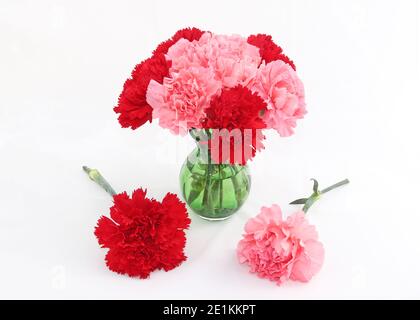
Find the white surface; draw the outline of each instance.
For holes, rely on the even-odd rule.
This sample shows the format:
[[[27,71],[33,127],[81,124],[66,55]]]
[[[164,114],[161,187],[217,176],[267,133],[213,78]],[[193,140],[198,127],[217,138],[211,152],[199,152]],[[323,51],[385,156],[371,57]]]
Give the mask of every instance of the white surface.
[[[29,1],[1,0],[0,9],[0,298],[229,298],[233,299],[350,298],[420,298],[419,119],[419,1],[194,1]],[[150,196],[161,199],[167,191],[178,192],[178,173],[182,162],[192,147],[191,139],[179,139],[154,124],[135,131],[121,129],[112,110],[126,78],[136,63],[149,56],[152,49],[176,30],[186,26],[194,26],[220,33],[239,33],[243,35],[261,32],[271,34],[296,63],[307,92],[308,116],[299,123],[295,136],[285,139],[269,133],[265,149],[251,165],[253,184],[250,198],[239,214],[226,222],[210,223],[193,216],[187,247],[188,261],[172,272],[155,272],[148,281],[135,279],[109,272],[104,263],[105,249],[100,249],[93,234],[94,225],[101,214],[107,214],[112,200],[86,177],[80,168],[84,164],[100,169],[117,190],[132,190],[138,186],[148,187]],[[308,284],[290,282],[281,287],[250,274],[236,262],[234,251],[246,219],[257,214],[260,206],[279,203],[287,214],[295,209],[286,203],[311,191],[310,177],[316,177],[324,187],[348,176],[351,185],[330,193],[310,210],[309,218],[317,227],[326,251],[325,263],[320,273]]]

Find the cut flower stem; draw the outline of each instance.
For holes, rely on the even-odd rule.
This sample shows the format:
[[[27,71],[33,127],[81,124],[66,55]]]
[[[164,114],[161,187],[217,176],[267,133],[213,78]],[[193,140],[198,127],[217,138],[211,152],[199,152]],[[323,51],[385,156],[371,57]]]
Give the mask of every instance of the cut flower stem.
[[[350,181],[347,179],[345,179],[341,181],[328,187],[324,189],[319,193],[323,194],[326,193],[336,188],[349,183]]]
[[[117,194],[110,184],[108,182],[101,174],[97,169],[92,169],[86,166],[82,166],[83,170],[87,173],[90,179],[95,182],[105,190],[109,195],[113,196]]]
[[[319,185],[317,180],[315,179],[310,179],[314,181],[313,190],[313,191],[312,195],[307,198],[301,198],[293,201],[289,204],[304,204],[303,210],[306,214],[309,209],[315,202],[321,198],[321,195],[326,193],[334,189],[347,184],[350,182],[347,178],[334,184],[322,190],[319,190],[318,187]]]

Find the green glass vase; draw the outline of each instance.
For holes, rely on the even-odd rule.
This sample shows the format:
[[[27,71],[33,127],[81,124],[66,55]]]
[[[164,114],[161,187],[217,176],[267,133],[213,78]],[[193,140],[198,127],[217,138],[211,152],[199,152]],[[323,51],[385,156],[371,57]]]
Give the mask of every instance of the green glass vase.
[[[199,131],[193,130],[190,133],[196,141],[197,147],[189,154],[182,167],[180,173],[180,185],[183,198],[191,210],[202,218],[209,220],[223,220],[228,218],[240,209],[246,200],[250,191],[251,181],[249,171],[246,165],[219,164],[215,163],[211,160],[210,153],[207,145],[200,142],[204,139],[208,139],[208,132],[203,134],[204,130]]]

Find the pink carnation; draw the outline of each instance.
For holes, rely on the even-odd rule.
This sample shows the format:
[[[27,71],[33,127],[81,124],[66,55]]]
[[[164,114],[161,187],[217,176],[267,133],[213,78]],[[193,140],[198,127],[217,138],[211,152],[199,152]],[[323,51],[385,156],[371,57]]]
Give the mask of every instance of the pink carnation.
[[[202,120],[205,116],[205,110],[210,104],[211,99],[215,94],[221,90],[221,83],[214,79],[213,73],[211,69],[200,67],[183,68],[177,73],[172,73],[170,78],[164,78],[162,85],[154,80],[150,81],[146,95],[147,103],[153,107],[153,118],[159,118],[159,124],[164,128],[169,128],[173,134],[186,134],[190,128],[201,128],[202,124]]]
[[[303,85],[296,73],[290,65],[281,60],[277,60],[266,64],[262,64],[259,69],[256,79],[251,85],[252,91],[257,93],[264,99],[268,106],[268,111],[264,114],[263,118],[266,123],[268,128],[274,128],[282,136],[289,136],[293,134],[293,129],[296,125],[296,120],[302,118],[306,113],[304,91]]]
[[[238,85],[246,86],[256,75],[258,67],[261,63],[261,59],[258,48],[248,43],[246,39],[238,35],[233,35],[229,36],[223,35],[215,35],[205,32],[198,42],[199,49],[205,53],[209,67],[214,70],[216,78],[220,80],[225,87],[232,88]]]
[[[275,282],[279,285],[289,279],[304,282],[309,281],[320,269],[323,263],[324,257],[324,251],[323,246],[318,240],[318,236],[315,227],[309,224],[303,212],[301,211],[294,213],[285,220],[283,220],[280,206],[274,205],[271,208],[263,207],[258,215],[248,221],[245,227],[245,233],[237,248],[237,255],[240,263],[247,263],[250,267],[250,272],[257,273],[259,277],[268,279]]]
[[[246,86],[256,77],[261,60],[258,48],[247,43],[246,39],[239,36],[232,36],[216,35],[206,32],[197,40],[189,41],[182,38],[169,48],[166,58],[170,62],[169,77],[165,78],[162,84],[152,80],[149,85],[146,96],[147,102],[153,109],[153,117],[158,118],[161,126],[169,129],[174,133],[185,134],[189,128],[200,128],[205,117],[205,109],[210,108],[210,102],[215,95],[219,95],[223,87],[232,88],[238,85]]]
[[[182,39],[172,46],[168,51],[167,58],[171,63],[171,72],[178,72],[184,68],[199,67],[209,68],[214,71],[215,80],[221,81],[223,86],[230,88],[234,87],[238,85],[246,86],[256,75],[258,67],[261,63],[261,59],[258,48],[246,42],[248,40],[237,35],[228,36],[224,35],[215,35],[206,31],[198,41],[189,41]]]

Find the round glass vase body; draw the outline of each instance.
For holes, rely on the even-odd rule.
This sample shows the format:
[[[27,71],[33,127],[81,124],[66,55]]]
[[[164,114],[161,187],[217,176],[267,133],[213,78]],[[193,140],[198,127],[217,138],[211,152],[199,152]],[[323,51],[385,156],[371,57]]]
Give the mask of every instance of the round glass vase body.
[[[191,210],[202,218],[209,220],[223,220],[228,218],[240,209],[246,200],[250,192],[251,180],[247,165],[229,164],[221,164],[213,163],[209,155],[209,151],[207,145],[202,145],[199,138],[193,136],[196,140],[197,146],[188,156],[183,165],[180,172],[180,185],[183,198]]]

